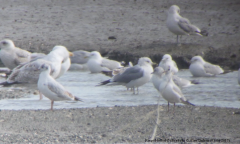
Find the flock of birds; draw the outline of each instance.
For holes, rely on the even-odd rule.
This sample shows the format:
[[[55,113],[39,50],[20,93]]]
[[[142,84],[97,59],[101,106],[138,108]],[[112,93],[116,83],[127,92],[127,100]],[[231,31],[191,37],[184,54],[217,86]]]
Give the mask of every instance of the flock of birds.
[[[173,103],[175,108],[175,103],[180,103],[193,105],[186,99],[181,91],[182,88],[190,86],[194,84],[198,84],[198,82],[181,78],[175,75],[178,71],[178,68],[175,62],[169,54],[165,54],[159,64],[154,70],[152,66],[153,63],[151,59],[147,57],[143,57],[139,58],[138,63],[133,66],[131,61],[127,67],[123,67],[122,63],[102,57],[98,51],[94,51],[90,52],[81,50],[73,52],[69,52],[66,47],[58,45],[54,47],[50,53],[46,55],[42,53],[31,53],[25,50],[15,47],[13,41],[8,39],[0,41],[0,57],[3,63],[10,71],[6,80],[0,84],[4,86],[21,83],[36,83],[38,88],[40,97],[41,100],[43,95],[51,100],[51,110],[53,110],[54,101],[67,100],[83,101],[79,98],[74,96],[64,88],[61,84],[55,80],[60,77],[69,69],[75,69],[88,70],[92,73],[110,72],[112,77],[106,81],[100,82],[98,86],[105,85],[120,85],[124,86],[128,89],[132,89],[134,94],[138,94],[138,88],[151,80],[154,86],[162,96],[168,103],[168,111],[169,109],[169,103]],[[179,7],[175,5],[170,7],[168,12],[167,25],[168,29],[173,33],[177,35],[177,44],[179,35],[189,35],[193,34],[202,35],[207,35],[206,32],[203,32],[198,28],[190,23],[188,19],[184,18],[179,15],[180,11]],[[223,69],[219,66],[207,62],[200,56],[194,56],[191,60],[191,64],[189,68],[192,75],[196,77],[209,77],[224,73]]]

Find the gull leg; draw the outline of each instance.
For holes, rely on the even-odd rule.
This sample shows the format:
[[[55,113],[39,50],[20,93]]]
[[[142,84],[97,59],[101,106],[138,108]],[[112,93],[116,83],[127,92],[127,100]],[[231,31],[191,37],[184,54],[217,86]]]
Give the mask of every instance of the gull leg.
[[[168,113],[169,111],[169,101],[168,103]]]
[[[181,46],[181,43],[179,42],[181,38],[181,34],[180,36],[178,34],[177,37],[177,46]],[[179,40],[178,41],[178,36],[179,36]]]
[[[39,100],[42,100],[43,98],[42,94],[38,89],[39,93],[39,97],[40,96]]]
[[[174,108],[173,113],[175,113],[175,102],[174,104]]]
[[[178,43],[178,34],[177,36],[177,45]]]
[[[52,99],[51,104],[51,109],[53,112],[53,107],[54,101]]]

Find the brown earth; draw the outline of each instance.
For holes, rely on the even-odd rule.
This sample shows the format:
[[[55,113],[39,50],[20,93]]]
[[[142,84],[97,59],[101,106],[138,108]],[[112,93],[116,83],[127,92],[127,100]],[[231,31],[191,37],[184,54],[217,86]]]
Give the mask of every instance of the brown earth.
[[[179,1],[175,0],[164,0],[160,1],[156,0],[133,0],[129,1],[115,0],[112,1],[108,0],[46,0],[42,1],[22,0],[2,0],[0,8],[0,31],[1,39],[8,38],[13,40],[17,46],[32,52],[41,52],[48,53],[52,49],[54,45],[65,45],[70,51],[81,50],[99,50],[103,56],[108,56],[112,59],[136,62],[139,57],[146,56],[151,57],[154,62],[159,62],[163,54],[167,53],[171,54],[178,64],[179,68],[188,68],[190,58],[195,55],[201,55],[208,61],[216,64],[220,64],[225,69],[239,69],[239,53],[240,35],[239,31],[240,13],[240,2],[236,0],[227,1],[223,0],[203,0],[199,1],[183,0]],[[5,143],[42,143],[51,142],[55,143],[59,142],[64,143],[115,143],[119,142],[130,143],[136,142],[143,143],[151,137],[155,123],[157,106],[149,106],[127,107],[117,106],[110,108],[101,108],[103,107],[80,109],[64,109],[51,111],[45,110],[26,110],[16,111],[4,110],[0,111],[0,142]],[[157,130],[156,138],[183,139],[197,140],[200,139],[229,139],[233,143],[239,143],[240,139],[239,135],[240,131],[239,126],[240,116],[231,114],[239,109],[208,107],[199,107],[177,106],[173,115],[172,106],[169,114],[166,106],[161,106],[160,111],[160,123]],[[182,46],[176,46],[176,36],[169,32],[165,25],[167,9],[173,4],[178,5],[181,9],[181,15],[190,19],[192,23],[209,32],[208,37],[192,36],[182,36]],[[10,91],[7,89],[1,89],[1,99],[8,98],[20,98],[32,90],[18,90]],[[114,37],[117,39],[110,39]]]
[[[60,0],[56,1],[52,0],[38,1],[25,0],[13,1],[6,0],[1,2],[0,15],[1,22],[0,25],[0,35],[4,38],[8,38],[13,40],[17,46],[32,52],[41,52],[48,53],[52,49],[54,45],[65,45],[70,51],[81,50],[99,50],[104,56],[108,55],[112,59],[130,61],[136,62],[139,57],[146,56],[150,56],[154,62],[159,62],[163,54],[170,53],[180,68],[188,68],[189,64],[188,62],[191,57],[195,55],[201,55],[208,61],[220,65],[226,69],[239,69],[239,53],[240,35],[239,31],[240,13],[240,2],[236,0],[227,1],[223,0],[203,0],[199,1],[183,0],[179,1],[173,0],[165,0],[161,1],[153,0],[136,0],[126,1],[116,0],[112,1],[108,0],[89,1],[83,0]],[[168,8],[174,4],[178,5],[181,10],[181,15],[188,18],[192,23],[209,32],[208,37],[192,36],[182,36],[182,46],[176,46],[176,36],[169,32],[165,24]],[[114,37],[117,39],[108,39]]]

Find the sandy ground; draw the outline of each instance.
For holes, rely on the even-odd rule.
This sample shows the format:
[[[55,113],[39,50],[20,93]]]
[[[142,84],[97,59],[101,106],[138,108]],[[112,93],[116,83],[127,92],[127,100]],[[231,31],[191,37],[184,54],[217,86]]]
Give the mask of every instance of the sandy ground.
[[[4,110],[0,111],[0,142],[9,143],[44,143],[48,142],[73,143],[118,143],[122,142],[127,143],[143,143],[151,137],[155,123],[157,106],[148,106],[128,107],[116,106],[114,107],[105,108],[101,107],[82,109],[66,109],[50,111],[51,110],[34,110],[14,111]],[[156,139],[170,139],[199,140],[216,139],[227,140],[233,143],[239,143],[240,141],[239,132],[240,122],[240,115],[233,115],[232,112],[237,110],[237,109],[209,107],[197,107],[177,106],[173,115],[173,106],[168,114],[167,110],[167,106],[160,106],[160,123],[157,130]]]
[[[240,36],[239,28],[240,16],[240,4],[238,0],[224,1],[226,0],[203,0],[199,1],[183,0],[179,1],[173,0],[164,0],[160,1],[156,0],[133,0],[129,1],[115,0],[88,0],[72,0],[68,1],[64,0],[49,0],[41,1],[21,0],[17,1],[11,0],[1,0],[0,17],[1,21],[0,28],[0,34],[2,38],[9,38],[13,40],[17,46],[32,52],[42,52],[47,53],[52,49],[54,45],[64,45],[71,51],[83,49],[86,50],[99,50],[103,55],[107,55],[113,59],[137,62],[138,57],[143,56],[150,56],[155,62],[159,62],[163,54],[170,53],[177,62],[180,68],[188,68],[189,64],[189,59],[196,54],[201,55],[207,60],[214,63],[219,64],[226,69],[238,69]],[[209,32],[209,37],[191,36],[182,36],[182,47],[176,46],[176,36],[169,32],[166,26],[167,9],[173,4],[177,4],[181,10],[181,15],[190,19],[192,23]],[[116,37],[115,41],[108,38],[112,36]]]
[[[160,1],[156,0],[133,0],[129,1],[115,0],[47,0],[43,1],[21,0],[2,0],[0,8],[0,33],[1,39],[8,38],[13,40],[17,46],[32,52],[41,52],[48,53],[56,45],[64,45],[71,51],[84,49],[90,51],[95,50],[99,50],[104,56],[108,56],[112,59],[130,61],[136,64],[137,59],[142,56],[149,56],[155,62],[159,62],[163,54],[167,53],[171,54],[180,68],[188,68],[189,64],[189,59],[196,54],[201,55],[207,60],[213,63],[219,64],[226,69],[238,69],[239,65],[239,56],[240,34],[239,30],[240,14],[240,2],[237,0],[225,1],[227,0],[203,0],[199,1],[183,0],[179,1],[173,0],[164,0]],[[65,143],[73,142],[104,143],[125,142],[130,143],[135,142],[142,143],[151,136],[155,125],[156,113],[157,106],[121,107],[118,106],[110,108],[68,109],[49,111],[42,110],[36,111],[29,110],[19,111],[14,111],[4,110],[0,111],[0,142],[8,143],[12,142],[25,143],[35,143],[58,142]],[[240,115],[233,115],[232,112],[240,110],[238,109],[207,107],[190,107],[184,106],[176,107],[175,114],[166,112],[166,106],[160,107],[160,118],[161,122],[157,130],[156,138],[183,139],[197,140],[205,138],[216,139],[229,139],[233,143],[240,143],[239,128]],[[209,37],[191,36],[182,36],[182,46],[176,46],[176,37],[167,30],[165,22],[167,9],[173,4],[177,4],[181,9],[181,15],[190,19],[192,23],[209,32]],[[0,98],[18,98],[24,96],[26,93],[35,92],[31,90],[15,90],[1,89],[1,93]],[[112,40],[108,37],[114,37],[117,39]]]

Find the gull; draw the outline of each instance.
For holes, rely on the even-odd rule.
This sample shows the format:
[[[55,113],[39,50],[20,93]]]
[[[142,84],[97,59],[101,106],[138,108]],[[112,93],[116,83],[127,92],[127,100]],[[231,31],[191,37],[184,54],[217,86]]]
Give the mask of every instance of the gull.
[[[90,53],[90,52],[82,50],[77,50],[79,51],[75,51],[74,50],[73,55],[71,58],[71,65],[69,69],[70,70],[87,71],[88,69],[87,63],[88,59],[87,57],[89,57]]]
[[[173,82],[180,88],[183,89],[181,88],[192,86],[192,85],[199,84],[199,82],[195,80],[192,80],[192,81],[182,78],[179,77],[175,75],[172,75]]]
[[[0,57],[2,61],[5,66],[12,70],[13,69],[19,65],[19,64],[30,61],[31,57],[31,53],[25,50],[19,48],[15,46],[12,40],[8,39],[5,39],[0,42],[0,49],[1,49],[0,53]]]
[[[74,96],[69,92],[59,83],[51,76],[50,77],[51,70],[51,66],[47,64],[43,64],[39,69],[41,72],[39,78],[38,83],[37,83],[39,91],[51,100],[51,110],[53,110],[53,107],[54,101],[73,100],[78,101],[83,101],[79,98]]]
[[[61,69],[61,64],[69,58],[72,54],[72,53],[67,50],[66,47],[62,46],[55,46],[51,52],[43,58],[39,59],[26,63],[20,65],[13,69],[12,73],[9,75],[8,79],[4,82],[0,83],[0,85],[10,85],[20,83],[37,83],[39,76],[40,72],[38,69],[42,64],[46,63],[51,65],[51,76],[53,76],[55,78],[59,77],[59,76]]]
[[[174,83],[172,79],[172,74],[170,66],[169,68],[166,72],[165,70],[166,73],[163,78],[162,78],[159,86],[158,89],[157,89],[165,100],[168,101],[168,112],[169,110],[169,103],[173,103],[174,105],[174,110],[175,108],[175,103],[181,103],[195,106],[187,100],[184,96],[180,88]]]
[[[92,74],[93,73],[99,73],[103,71],[110,71],[117,68],[122,67],[120,62],[115,61],[102,58],[101,54],[97,51],[93,51],[93,53],[92,51],[88,57],[89,58],[87,63],[88,67]]]
[[[74,50],[73,55],[71,58],[71,63],[74,64],[86,64],[88,60],[87,58],[90,54],[90,52],[82,50],[77,50],[79,51],[75,51]]]
[[[158,91],[159,85],[160,87],[162,77],[165,75],[165,72],[163,68],[161,67],[156,67],[152,73],[153,74],[151,79],[153,84],[156,90],[157,89]]]
[[[135,92],[135,88],[137,88],[137,94],[138,92],[138,88],[146,83],[150,80],[152,75],[150,74],[153,72],[152,63],[151,59],[147,57],[143,57],[138,60],[138,64],[132,67],[127,68],[126,70],[121,73],[119,73],[111,78],[111,79],[101,82],[99,85],[122,85],[128,87],[126,88],[131,88],[134,90],[134,94],[136,94]]]
[[[174,74],[178,72],[178,68],[176,62],[173,60],[172,59],[171,55],[167,54],[165,54],[162,58],[162,59],[159,64],[160,68],[161,67],[166,71],[169,67],[170,66],[172,71]]]
[[[156,89],[158,89],[160,85],[162,80],[160,80],[164,77],[165,73],[164,69],[161,67],[157,67],[153,70],[155,71],[151,74],[153,74],[151,79],[153,84]],[[194,80],[192,81],[186,80],[188,79],[181,78],[175,75],[172,75],[172,79],[173,81],[178,87],[182,89],[182,88],[191,86],[195,84],[199,84],[200,83]]]
[[[128,62],[130,63],[128,65],[124,67],[120,67],[112,70],[113,71],[103,71],[101,72],[107,76],[110,76],[111,77],[116,75],[120,73],[123,73],[127,68],[128,70],[128,68],[133,66],[132,62]]]
[[[178,43],[178,36],[181,35],[193,35],[206,36],[208,35],[206,31],[202,31],[196,26],[190,23],[190,21],[186,18],[182,17],[180,14],[180,9],[177,5],[173,5],[169,8],[168,12],[167,21],[166,20],[167,27],[173,34],[177,35],[177,45]]]
[[[217,75],[223,73],[224,71],[220,66],[212,64],[208,62],[204,61],[204,59],[200,56],[194,56],[193,58],[192,56],[191,63],[189,69],[191,73],[194,77],[209,77]]]

